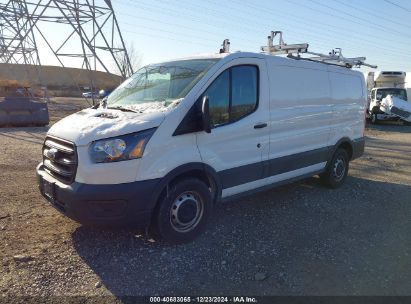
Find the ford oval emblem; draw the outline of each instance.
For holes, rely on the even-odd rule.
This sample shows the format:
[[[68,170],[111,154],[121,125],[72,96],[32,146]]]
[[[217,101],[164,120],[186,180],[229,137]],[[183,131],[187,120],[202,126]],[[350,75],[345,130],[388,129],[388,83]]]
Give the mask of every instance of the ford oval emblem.
[[[49,159],[54,160],[56,159],[58,151],[56,148],[53,148],[49,149],[46,153],[46,155]]]

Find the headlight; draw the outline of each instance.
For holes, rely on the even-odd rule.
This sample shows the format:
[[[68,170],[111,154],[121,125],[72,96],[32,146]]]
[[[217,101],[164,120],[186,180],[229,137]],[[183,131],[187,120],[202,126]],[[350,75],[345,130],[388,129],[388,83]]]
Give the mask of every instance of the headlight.
[[[91,144],[89,149],[90,157],[94,163],[99,163],[120,161],[134,159],[142,157],[145,147],[147,143],[155,131],[156,129],[155,128],[139,132],[125,135],[96,141]]]

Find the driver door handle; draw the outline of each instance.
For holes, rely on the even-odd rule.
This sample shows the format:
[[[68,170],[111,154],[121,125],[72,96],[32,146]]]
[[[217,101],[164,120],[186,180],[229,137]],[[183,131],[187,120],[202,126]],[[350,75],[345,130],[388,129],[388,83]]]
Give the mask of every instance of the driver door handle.
[[[258,124],[254,125],[254,129],[259,129],[267,127],[267,123],[256,123]]]

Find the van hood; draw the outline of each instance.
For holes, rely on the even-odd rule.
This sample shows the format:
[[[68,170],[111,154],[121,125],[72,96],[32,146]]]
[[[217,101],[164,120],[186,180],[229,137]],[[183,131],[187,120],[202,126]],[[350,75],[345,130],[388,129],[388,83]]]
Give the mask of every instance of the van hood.
[[[89,108],[71,115],[56,123],[49,129],[48,134],[54,136],[73,142],[78,146],[87,145],[91,142],[100,139],[112,137],[140,131],[160,126],[166,115],[166,111],[151,111],[139,113],[133,112],[124,112],[120,110],[108,109],[95,109]]]

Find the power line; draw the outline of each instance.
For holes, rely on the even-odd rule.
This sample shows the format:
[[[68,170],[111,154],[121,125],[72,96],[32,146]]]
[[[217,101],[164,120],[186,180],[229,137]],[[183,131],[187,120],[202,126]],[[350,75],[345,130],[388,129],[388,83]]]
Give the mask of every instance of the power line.
[[[202,6],[203,7],[196,5],[191,8],[189,3],[182,5],[180,1],[178,5],[181,5],[183,10],[186,10],[191,13],[187,16],[179,10],[178,11],[168,8],[170,7],[165,8],[163,2],[161,7],[157,6],[153,8],[153,5],[146,5],[139,2],[137,6],[135,2],[128,4],[139,8],[145,11],[149,10],[158,12],[165,15],[165,17],[174,16],[178,17],[179,20],[184,20],[188,19],[194,21],[194,23],[203,25],[199,28],[202,30],[195,29],[195,26],[191,27],[189,30],[197,32],[200,38],[204,34],[220,36],[220,33],[215,33],[215,31],[205,30],[204,25],[210,26],[214,27],[218,29],[226,28],[226,26],[217,25],[222,21],[218,16],[225,16],[224,20],[231,19],[236,21],[241,20],[242,26],[243,29],[251,33],[256,33],[256,24],[262,24],[262,23],[251,21],[246,17],[242,16],[244,12],[244,14],[249,14],[249,10],[248,12],[242,11],[236,8],[232,9],[226,5],[225,6],[231,9],[230,12],[230,18],[226,18],[227,14],[221,11]],[[318,40],[311,40],[315,42],[318,41],[318,43],[313,44],[323,45],[328,48],[331,46],[324,44],[324,35],[317,35],[311,32],[301,31],[287,31],[288,32],[293,32],[300,35],[313,37],[316,36],[321,38],[321,42]],[[212,12],[207,15],[211,18],[218,20],[216,22],[206,22],[205,24],[203,18],[193,18],[197,12],[200,13]],[[344,44],[353,45],[358,46],[358,41],[351,38],[355,35],[348,35],[344,36]],[[399,52],[394,52],[390,49],[385,49],[378,46],[378,50],[386,50],[386,52],[394,55],[402,54]],[[375,47],[376,43],[373,41],[364,39],[363,36],[358,36],[361,42],[369,41],[371,46]],[[153,19],[149,20],[158,24],[160,19],[160,25],[165,18],[159,18],[155,20]],[[245,35],[239,39],[242,41],[247,40],[256,45],[254,40],[245,39]],[[162,28],[158,28],[150,27],[152,31],[162,32]],[[176,7],[176,4],[170,3],[171,1],[165,5],[167,6]],[[168,22],[167,25],[174,25],[177,27],[181,27],[181,25]],[[172,32],[176,37],[181,36],[181,33]],[[234,24],[226,22],[224,24],[231,27]],[[237,14],[233,14],[233,10],[241,13],[241,15]],[[351,51],[356,49],[352,47],[347,48]],[[195,45],[197,43],[187,43],[187,41],[183,41],[188,44]],[[403,52],[404,56],[408,56],[408,53]],[[220,3],[219,6],[220,7],[225,5]],[[247,26],[247,24],[251,24],[254,26]],[[263,43],[263,39],[260,40],[260,43]],[[265,23],[263,27],[268,27]],[[330,26],[329,24],[323,23],[325,25]],[[188,29],[187,25],[182,27],[184,27]],[[170,33],[171,32],[168,27],[167,29]],[[231,38],[232,34],[227,38]],[[381,39],[381,36],[376,38]],[[287,13],[287,17],[289,17],[288,12]],[[334,36],[328,35],[331,37],[336,37]],[[163,36],[163,38],[169,38],[164,36]],[[199,38],[195,40],[202,40]],[[149,19],[144,17],[143,19]],[[269,14],[267,11],[265,13]],[[207,39],[210,41],[212,39]],[[203,43],[202,45],[207,45]]]
[[[195,38],[203,40],[216,41],[210,39],[199,37],[198,32],[197,30],[195,30],[191,27],[175,23],[166,22],[161,20],[161,24],[173,26],[186,29],[190,31],[196,31],[197,33],[194,35],[188,35],[193,37],[191,38]],[[150,18],[144,17],[140,17],[139,15],[138,19],[141,19],[153,22],[158,24],[158,20]],[[204,32],[205,34],[214,35],[215,37],[219,36],[217,37],[223,38],[222,37],[221,33],[216,33]],[[245,40],[254,43],[255,41],[250,40],[246,39],[242,39],[245,37],[235,36],[231,36],[242,40]],[[132,17],[136,17],[134,13],[134,15],[122,12],[119,14],[126,16]],[[140,24],[137,26],[142,27],[146,27]],[[128,25],[135,26],[135,24],[129,24],[129,22]],[[163,31],[163,29],[156,29],[159,31]],[[126,23],[122,21],[123,24],[127,24],[127,23]]]
[[[177,35],[183,36],[191,40],[193,39],[197,39],[199,38],[198,35],[183,34],[183,35],[180,34],[166,29],[160,28],[153,28],[148,26],[142,25],[138,25],[139,28],[142,28],[150,30],[155,30],[159,32],[173,34],[179,34]],[[200,39],[203,41],[205,40],[206,41],[214,42],[217,40],[208,38],[201,37]],[[125,22],[121,21],[121,23],[127,25],[131,26],[135,26],[136,25]]]
[[[330,16],[340,19],[348,21],[348,22],[357,24],[363,26],[364,24],[360,22],[348,19],[341,16],[336,15],[329,12],[323,11],[320,10],[303,4],[303,3],[300,2],[296,3],[292,1],[288,0],[286,0],[287,2],[297,6],[300,7],[304,7],[317,13],[322,13],[323,15]],[[380,37],[377,38],[380,39]],[[332,25],[327,25],[330,26]],[[369,36],[371,36],[370,34]]]
[[[357,6],[352,5],[348,4],[343,1],[339,0],[333,0],[333,1],[343,5],[354,9],[360,11],[365,12],[365,13],[378,18],[379,19],[385,20],[394,24],[400,25],[401,26],[408,27],[410,26],[403,23],[397,22],[389,18],[384,17],[380,15],[372,13],[368,10],[362,9]]]
[[[150,6],[145,9],[148,9],[153,10],[153,8],[159,12],[159,13],[164,14],[168,16],[173,15],[178,17],[181,18],[181,13],[173,14],[174,11],[169,9],[165,10],[162,8],[150,5]],[[257,40],[252,40],[248,39],[243,36],[238,38],[241,41],[248,41],[259,48],[260,44],[264,43],[264,36],[260,37],[262,38],[260,42],[255,41]],[[242,26],[243,29],[250,32],[255,33],[256,29],[255,27]],[[192,18],[189,19],[193,21],[196,23],[203,25],[204,24],[203,20]],[[328,48],[330,47],[329,45],[325,45],[324,43],[319,42],[316,44],[323,45]],[[217,28],[217,29],[221,29],[221,27],[215,24],[210,24],[213,26]],[[201,31],[195,30],[199,33],[205,33],[210,34],[210,32]],[[193,11],[185,7],[186,11],[187,9],[190,13]],[[235,17],[235,18],[232,19],[236,21],[240,19]],[[162,31],[160,27],[155,30]],[[207,8],[202,7],[205,11]],[[155,20],[156,23],[158,23],[158,20]],[[311,33],[307,35],[314,35]],[[233,37],[231,34],[229,38]],[[233,24],[229,24],[225,23],[228,25],[232,25]],[[174,34],[178,35],[178,32]],[[134,5],[132,6],[139,7],[135,5]],[[291,31],[289,32],[293,32],[295,31]],[[219,35],[221,34],[217,34],[215,35]],[[216,12],[215,10],[212,11]],[[236,27],[238,28],[237,24]],[[266,27],[265,24],[264,27]],[[250,22],[245,22],[248,23]],[[297,33],[299,32],[294,32]]]
[[[331,38],[335,38],[335,34],[333,37],[331,34],[323,34],[319,35],[312,32],[303,32],[299,31],[298,34],[302,33],[305,35],[303,36],[308,36],[317,37],[323,41],[324,40],[324,36],[327,36]],[[249,15],[249,11],[245,12],[241,10],[236,7],[231,7],[226,5],[222,3],[218,3],[219,7],[224,6],[230,9],[231,14],[233,17],[233,15],[232,11],[235,10],[241,13],[245,13],[245,14]],[[375,42],[370,40],[365,39],[362,35],[361,37],[357,36],[360,38],[363,43],[367,41],[369,45],[373,47],[375,46]],[[345,31],[344,34],[344,40],[348,41],[352,41],[352,45],[356,45],[359,44],[355,41],[348,39],[348,38]],[[391,49],[386,48],[382,47],[379,47],[379,50],[384,50],[385,52],[394,54]],[[268,14],[269,9],[263,10],[259,9],[259,8],[248,5],[248,6],[261,11],[264,13]],[[407,56],[409,52],[395,52],[395,54],[401,53],[405,56]],[[245,18],[236,16],[235,19],[238,20],[245,20],[243,19]],[[299,23],[305,23],[300,19],[302,18],[295,17],[296,19],[298,18]],[[217,4],[217,3],[208,0],[204,0],[207,2]],[[298,33],[291,30],[287,30],[287,32],[294,33]],[[288,19],[290,15],[287,11],[287,19]],[[311,40],[315,42],[319,40],[313,40],[314,39]],[[202,9],[208,9],[203,7]],[[326,23],[327,27],[329,27],[328,23],[327,25]],[[379,37],[375,37],[379,39],[381,38]],[[328,31],[333,31],[328,29]],[[325,47],[330,47],[329,45]],[[241,2],[241,4],[245,4],[243,3]],[[265,23],[264,26],[266,26]],[[352,49],[352,47],[349,48]]]
[[[190,42],[190,40],[186,40],[176,39],[169,36],[160,35],[158,34],[159,30],[153,28],[149,30],[151,30],[155,32],[154,34],[149,34],[150,37],[154,37],[159,38],[166,39],[170,40],[189,45],[193,45],[197,46],[199,45],[207,47],[210,47],[210,45],[196,42],[197,43]],[[146,31],[143,32],[139,32],[134,30],[123,29],[123,32],[125,32],[138,35],[147,37],[148,36]],[[393,64],[393,62],[391,61],[378,60],[377,64],[378,62],[379,67],[383,66],[384,62],[386,64]],[[401,59],[398,59],[400,64],[401,63],[402,63]]]
[[[121,4],[126,5],[130,8],[130,5],[141,9],[156,11],[161,14],[168,16],[173,16],[177,17],[181,20],[181,12],[177,10],[172,9],[168,8],[165,12],[164,7],[161,7],[157,6],[150,4],[151,5],[146,5],[142,3],[138,3],[138,5],[135,4],[137,3],[129,3],[125,4],[120,2]],[[202,19],[198,18],[193,18],[192,15],[193,17],[192,11],[191,11],[186,8],[181,8],[184,10],[188,10],[190,14],[190,16],[185,16],[184,19],[187,20],[187,19],[192,21],[196,23],[204,25],[204,21]],[[221,26],[219,26],[215,24],[208,24],[208,26],[211,26],[219,30],[217,34],[217,35],[221,36]],[[256,41],[254,40],[250,40],[244,37],[242,37],[239,39],[255,43]],[[249,28],[240,25],[235,27],[240,28],[245,30],[248,30]],[[232,24],[225,22],[221,22],[221,20],[219,20],[219,21],[227,26],[231,26]],[[158,23],[158,20],[155,20],[156,23]]]
[[[368,39],[364,38],[364,35],[358,35],[355,33],[351,33],[347,37],[347,30],[340,30],[341,28],[328,23],[325,23],[318,20],[313,20],[311,23],[309,19],[305,18],[308,22],[304,22],[299,16],[291,14],[287,10],[287,19],[290,19],[290,17],[298,21],[297,26],[301,23],[302,24],[313,25],[324,25],[327,32],[320,37],[327,36],[334,38],[336,38],[328,33],[331,32],[342,35],[345,41],[353,41],[353,44],[357,44],[357,40],[348,39],[351,37],[358,37],[362,43],[367,42],[370,46],[375,47],[375,42]],[[253,9],[259,10],[263,13],[268,14],[267,10],[270,11],[270,8],[266,7],[263,10],[261,5],[257,6],[253,6],[249,4],[246,4],[242,2],[235,2],[235,0],[229,0],[232,2],[240,4],[245,5]],[[397,44],[403,44],[408,50],[409,44],[402,43],[385,37],[385,39],[393,42]],[[377,38],[379,41],[382,37],[373,35],[367,33],[367,36]],[[385,48],[378,48],[387,52],[392,53],[392,50]],[[319,30],[323,29],[323,27],[318,27],[315,29]],[[408,52],[404,52],[403,55],[408,55]],[[337,29],[338,30],[333,30],[329,28]],[[209,2],[209,0],[204,0]],[[217,5],[222,5],[221,3]],[[282,17],[280,14],[280,18]],[[398,54],[397,52],[394,54]],[[278,12],[278,10],[275,11]]]
[[[328,32],[343,33],[346,39],[347,30],[344,28],[339,27],[330,23],[327,23],[319,21],[318,18],[314,20],[311,20],[305,17],[303,18],[308,21],[310,21],[308,23],[303,21],[302,21],[300,16],[291,14],[287,11],[286,10],[287,17],[291,16],[296,20],[302,23],[308,24],[312,25],[312,24],[316,25],[321,24],[325,26]],[[350,36],[354,37],[358,37],[362,41],[366,41],[370,42],[374,45],[376,44],[375,43],[369,40],[364,39],[364,35],[359,35],[355,33],[350,33]],[[293,1],[287,1],[293,5],[297,5],[305,7],[313,11],[317,12],[317,10],[313,8],[292,2]],[[381,37],[367,33],[367,36],[371,38],[381,39]],[[388,37],[383,38],[388,41],[391,41],[397,43],[399,42],[396,40],[391,39]],[[404,45],[407,49],[409,48],[409,44],[403,43],[399,43]],[[337,31],[333,31],[329,29],[332,28],[339,30]],[[330,15],[327,13],[323,13],[328,15]],[[232,1],[236,1],[234,0],[229,0]],[[257,7],[254,8],[258,9]]]
[[[210,47],[210,45],[199,42],[193,43],[188,40],[176,39],[169,36],[166,36],[157,34],[159,31],[156,29],[149,29],[157,32],[153,34],[151,33],[150,33],[149,37],[154,37],[171,40],[174,41],[181,43],[192,45],[201,45],[206,47]],[[140,35],[147,37],[147,33],[146,31],[142,32],[140,32],[133,30],[123,29],[123,32],[125,32]]]
[[[318,13],[319,12],[323,14],[328,16],[332,16],[338,18],[361,25],[363,25],[362,23],[350,20],[346,18],[335,15],[331,13],[326,12],[315,9],[309,6],[307,6],[301,3],[296,3],[292,1],[289,0],[285,0],[290,3],[301,7],[301,6],[316,12]],[[381,37],[379,36],[373,36],[380,40],[377,42],[378,46],[377,50],[379,49],[383,50],[379,45],[381,44]],[[394,55],[398,55],[399,53],[388,49],[384,49],[385,50],[389,53]],[[400,53],[406,57],[409,57],[409,53],[407,52]],[[366,41],[362,36],[361,38],[361,42]],[[375,48],[376,44],[377,43],[372,42],[372,44]],[[388,38],[384,37],[384,40],[388,40]],[[372,35],[368,34],[366,35],[372,37]],[[398,44],[398,41],[395,41],[396,44]],[[345,40],[348,37],[344,37]],[[352,35],[351,32],[350,35]],[[395,40],[390,40],[393,41]]]
[[[402,9],[408,12],[411,12],[411,10],[398,4],[393,2],[389,0],[383,0],[386,2],[392,5]]]
[[[319,2],[315,0],[307,0],[309,1],[320,6],[325,7],[334,11],[340,12],[340,13],[351,17],[364,22],[368,24],[371,24],[378,27],[384,31],[386,32],[393,33],[393,32],[402,35],[407,35],[394,29],[389,28],[365,19],[351,14],[346,12],[327,5]]]

